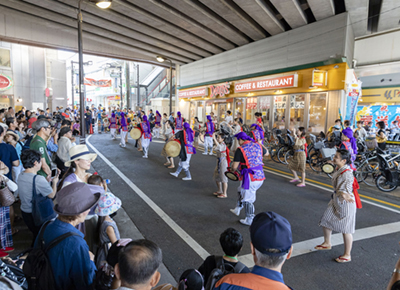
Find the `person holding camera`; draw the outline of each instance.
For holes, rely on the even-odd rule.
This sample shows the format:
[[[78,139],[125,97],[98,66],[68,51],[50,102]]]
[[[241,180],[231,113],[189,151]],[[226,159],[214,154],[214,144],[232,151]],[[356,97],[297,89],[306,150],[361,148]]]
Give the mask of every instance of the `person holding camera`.
[[[32,201],[34,192],[50,199],[54,198],[56,194],[57,188],[56,188],[59,178],[58,174],[54,177],[51,185],[44,176],[37,174],[42,168],[42,154],[36,150],[26,149],[21,154],[21,161],[25,171],[21,172],[18,178],[17,185],[18,183],[18,193],[21,200],[21,211],[22,217],[29,230],[33,233],[33,241],[35,240],[41,226],[41,222],[35,219],[32,213]],[[53,211],[52,207],[48,209]]]

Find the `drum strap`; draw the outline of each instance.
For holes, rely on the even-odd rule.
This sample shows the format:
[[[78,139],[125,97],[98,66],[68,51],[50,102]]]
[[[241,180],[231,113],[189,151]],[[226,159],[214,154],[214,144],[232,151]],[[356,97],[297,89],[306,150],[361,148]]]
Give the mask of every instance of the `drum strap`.
[[[362,208],[362,205],[361,200],[358,193],[358,189],[360,188],[358,182],[356,178],[354,176],[353,185],[353,193],[355,197],[356,205],[357,208],[360,209]],[[347,171],[354,171],[351,169],[347,169],[340,173],[340,175]]]

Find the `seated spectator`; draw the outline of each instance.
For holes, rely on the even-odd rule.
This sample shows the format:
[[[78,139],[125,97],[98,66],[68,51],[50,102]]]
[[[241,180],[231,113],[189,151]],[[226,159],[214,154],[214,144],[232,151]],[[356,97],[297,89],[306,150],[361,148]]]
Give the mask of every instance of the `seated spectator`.
[[[37,173],[41,168],[41,154],[35,150],[27,149],[22,152],[21,159],[25,171],[21,172],[18,179],[19,195],[21,202],[21,211],[22,217],[29,230],[32,232],[34,242],[42,224],[34,220],[32,213],[33,181],[36,175],[35,183],[36,193],[51,199],[55,197],[57,189],[56,188],[59,178],[59,176],[54,177],[50,186],[45,177],[37,174]]]
[[[77,182],[65,187],[57,193],[56,200],[55,211],[59,216],[45,228],[43,238],[46,245],[55,239],[66,233],[71,232],[75,234],[65,239],[48,251],[47,255],[50,262],[56,284],[58,290],[82,289],[90,289],[94,279],[96,268],[94,262],[94,255],[90,252],[87,244],[84,239],[84,235],[74,227],[84,221],[91,208],[97,205],[101,193],[93,194],[87,185],[83,183]],[[36,238],[35,247],[39,247],[39,242]]]
[[[121,286],[118,290],[151,289],[157,285],[160,279],[160,275],[158,269],[162,262],[162,253],[160,248],[152,241],[143,239],[139,240],[133,241],[126,245],[120,252],[118,262],[115,266],[115,275],[121,282]]]
[[[222,259],[226,270],[230,270],[234,269],[238,262],[238,255],[243,245],[243,238],[240,232],[232,228],[228,228],[221,234],[219,239],[224,255],[222,256],[209,256],[198,269],[204,278],[204,284],[206,285],[209,277],[211,273],[217,266],[217,259]],[[249,273],[250,271],[245,265],[239,273]]]
[[[200,272],[194,269],[187,269],[181,276],[177,287],[175,287],[170,284],[164,284],[157,287],[152,290],[204,290],[204,282],[203,277]]]
[[[284,284],[283,278],[281,271],[283,265],[287,259],[289,259],[292,253],[292,236],[291,227],[288,221],[283,217],[273,212],[264,212],[256,215],[250,227],[251,245],[251,250],[255,265],[251,273],[241,274],[230,274],[225,276],[217,282],[215,290],[236,289],[251,289],[255,290],[276,289],[291,289]]]

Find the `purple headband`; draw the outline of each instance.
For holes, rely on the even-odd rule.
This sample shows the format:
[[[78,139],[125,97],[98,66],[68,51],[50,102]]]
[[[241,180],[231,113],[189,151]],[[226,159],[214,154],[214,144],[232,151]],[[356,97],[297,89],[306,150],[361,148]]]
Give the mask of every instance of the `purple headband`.
[[[190,127],[190,126],[186,121],[183,126],[185,130],[188,137],[188,140],[191,142],[193,142],[193,131]]]
[[[350,141],[353,151],[354,154],[356,154],[358,153],[357,146],[357,142],[355,138],[353,137],[353,133],[352,129],[348,128],[347,128],[343,130],[342,129],[342,134],[343,134],[350,139]]]
[[[125,115],[123,111],[121,114],[121,126],[125,126],[123,127],[127,126],[125,118],[124,119]]]
[[[181,112],[177,112],[178,117],[181,117]]]
[[[162,115],[158,112],[160,111],[156,111],[156,114],[160,116]]]
[[[256,142],[244,132],[241,132],[237,134],[233,137],[236,137],[239,141],[239,139],[253,141],[251,142]]]
[[[208,114],[207,119],[210,121],[212,121],[212,117],[209,115]]]
[[[260,127],[260,126],[256,124],[253,124],[249,127],[253,127],[259,131],[263,131]]]
[[[112,112],[111,117],[115,118],[115,113],[113,113]]]

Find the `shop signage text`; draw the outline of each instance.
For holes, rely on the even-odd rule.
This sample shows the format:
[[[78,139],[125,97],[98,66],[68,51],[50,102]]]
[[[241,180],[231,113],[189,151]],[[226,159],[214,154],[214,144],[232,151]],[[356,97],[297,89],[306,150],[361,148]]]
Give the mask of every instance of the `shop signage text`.
[[[0,74],[0,91],[5,91],[9,89],[13,86],[13,80],[9,77],[3,74]]]
[[[111,87],[112,85],[112,81],[110,80],[97,80],[89,78],[84,78],[84,85],[100,87]]]
[[[327,73],[328,72],[324,71],[313,70],[312,81],[312,86],[323,86],[327,84],[324,81],[326,75],[326,80],[327,78]]]
[[[210,98],[214,98],[218,95],[220,95],[222,97],[230,93],[230,85],[227,81],[226,83],[218,86],[210,86],[211,94],[210,93]]]
[[[400,98],[400,90],[396,89],[392,90],[386,90],[384,94],[385,99],[387,100],[391,100],[395,98]]]
[[[203,88],[187,90],[179,91],[178,94],[179,98],[196,97],[200,97],[207,96],[208,94],[208,88],[206,87],[207,88]]]
[[[257,98],[247,98],[246,108],[247,110],[251,110],[256,109],[257,105]]]
[[[235,84],[235,93],[240,92],[246,92],[251,91],[264,90],[282,88],[297,87],[298,77],[297,73],[293,75],[266,79],[264,79],[255,81],[245,82]]]

